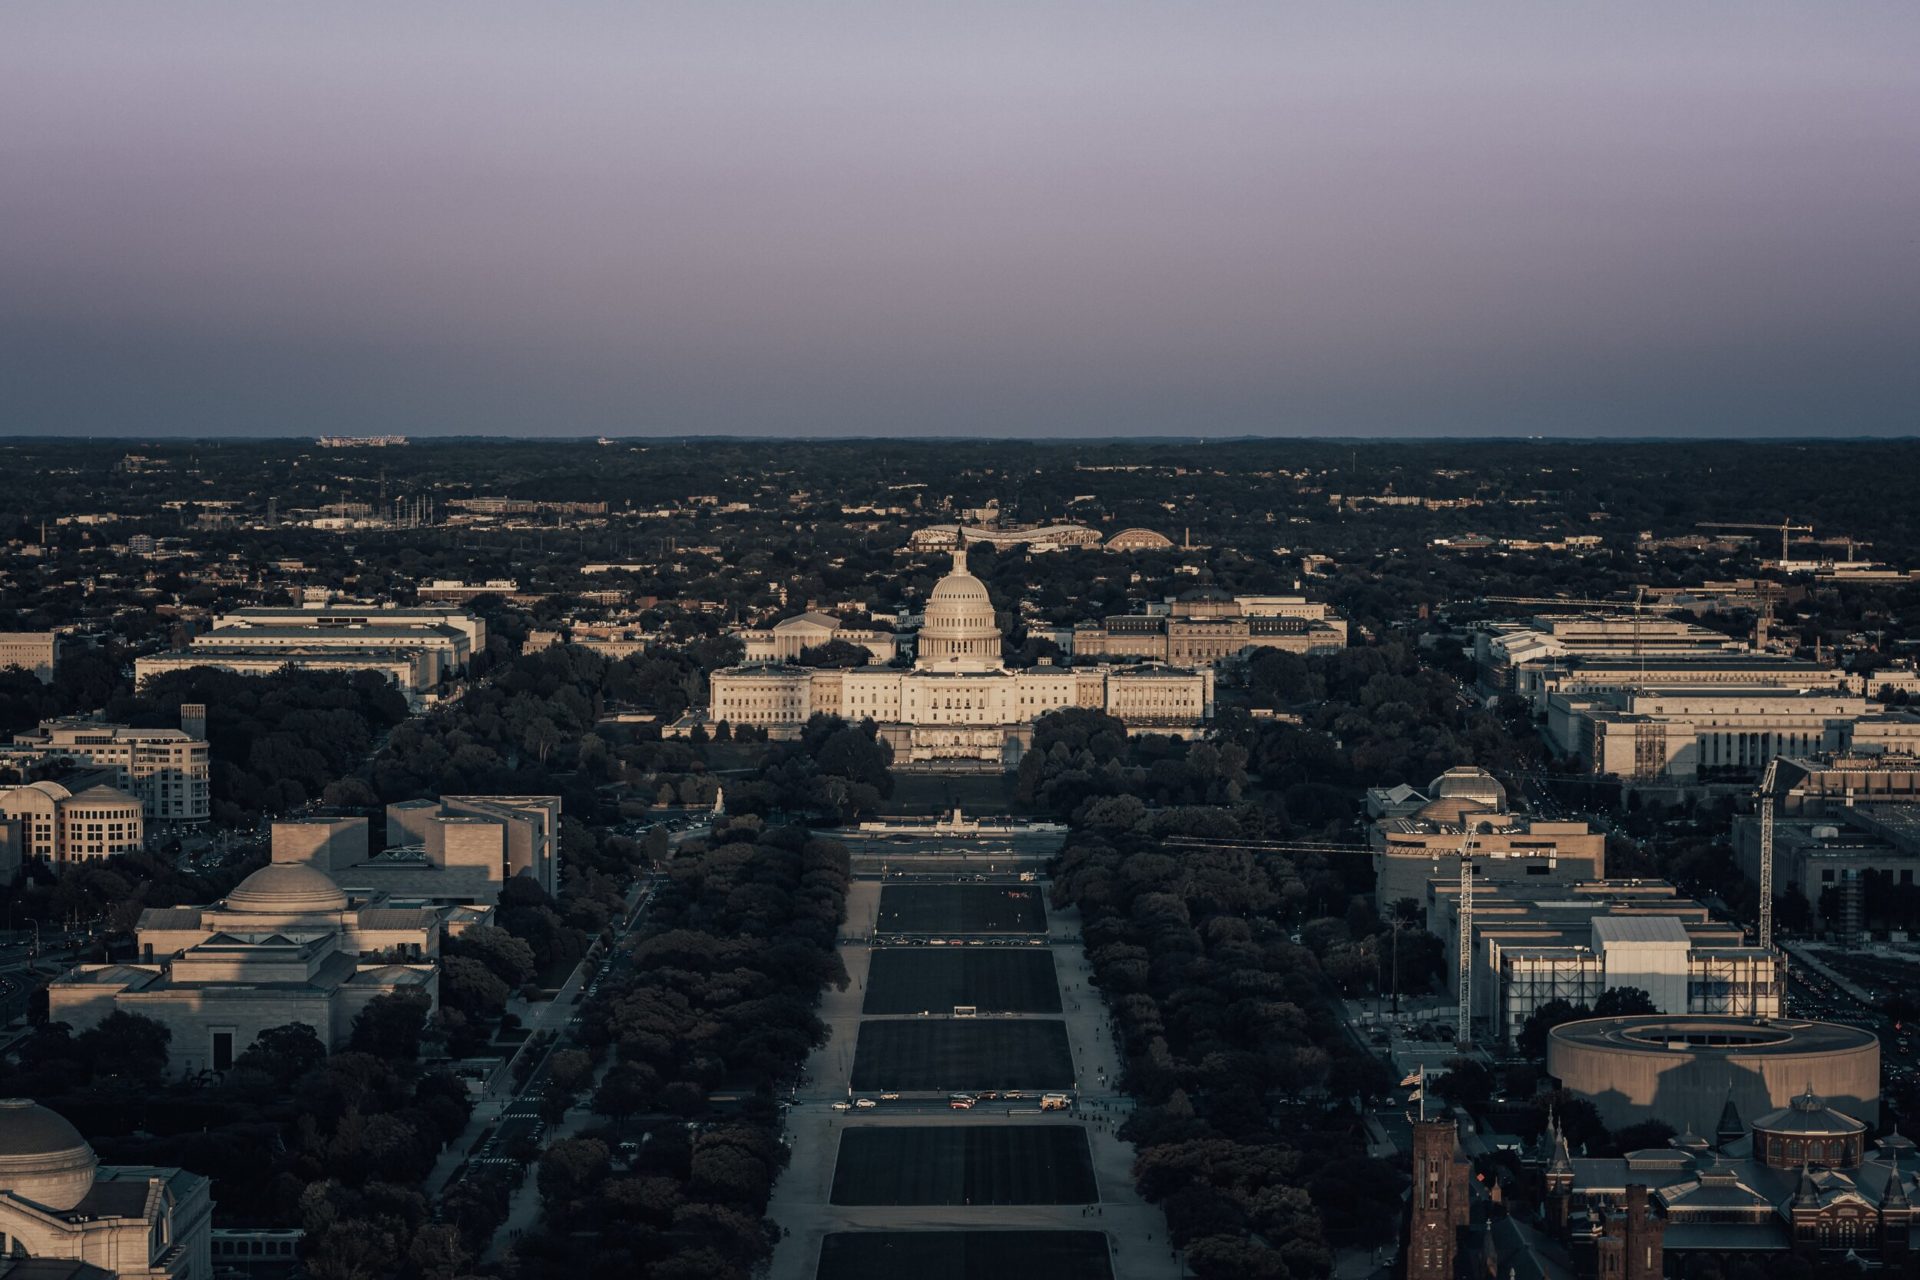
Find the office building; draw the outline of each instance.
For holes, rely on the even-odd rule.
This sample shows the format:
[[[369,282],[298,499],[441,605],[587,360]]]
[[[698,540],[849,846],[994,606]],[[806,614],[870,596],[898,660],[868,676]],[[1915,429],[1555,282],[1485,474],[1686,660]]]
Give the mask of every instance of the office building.
[[[1567,884],[1536,880],[1481,883],[1476,877],[1473,912],[1473,1022],[1496,1043],[1512,1046],[1535,1011],[1554,1000],[1591,1008],[1608,989],[1635,988],[1646,992],[1660,1013],[1776,1017],[1784,1011],[1787,960],[1781,951],[1749,946],[1741,927],[1714,919],[1706,905],[1679,895],[1671,884],[1655,880],[1601,881]],[[1458,876],[1429,881],[1425,899],[1425,924],[1446,946],[1448,973],[1458,970]]]
[[[1470,766],[1452,769],[1433,779],[1424,793],[1408,787],[1374,788],[1368,792],[1367,806],[1374,819],[1369,832],[1376,877],[1376,905],[1385,916],[1403,899],[1424,900],[1429,879],[1457,876],[1458,856],[1470,840],[1475,857],[1477,883],[1542,880],[1565,883],[1603,879],[1606,873],[1605,836],[1584,822],[1544,820],[1507,811],[1505,788],[1484,771]]]
[[[0,817],[16,824],[16,840],[20,858],[42,858],[54,864],[103,858],[140,851],[145,841],[144,806],[138,797],[92,779],[108,775],[103,773],[71,775],[60,781],[46,780],[0,788]]]
[[[485,620],[454,607],[387,607],[336,603],[315,606],[246,608],[215,617],[213,629],[193,639],[188,649],[135,659],[137,686],[164,672],[209,667],[247,675],[268,675],[284,668],[348,673],[371,670],[389,679],[416,704],[436,685],[463,674],[473,655],[486,648]]]
[[[1890,711],[1858,694],[1840,689],[1721,688],[1675,689],[1635,688],[1550,692],[1546,698],[1548,737],[1563,754],[1578,758],[1591,772],[1629,780],[1687,782],[1756,775],[1776,755],[1920,750],[1920,717],[1906,711]]]
[[[1790,756],[1778,760],[1773,879],[1776,893],[1797,892],[1807,901],[1817,922],[1850,930],[1857,925],[1862,896],[1879,887],[1912,886],[1920,872],[1920,758],[1910,754],[1839,754],[1827,756]],[[1731,838],[1737,867],[1751,880],[1759,879],[1759,818],[1751,812],[1734,817]]]
[[[16,668],[31,674],[42,683],[51,683],[56,669],[58,653],[58,634],[51,632],[0,632],[0,670]]]
[[[1069,649],[1075,658],[1110,658],[1158,661],[1181,667],[1204,667],[1246,656],[1262,648],[1302,654],[1337,653],[1347,646],[1347,623],[1323,605],[1297,596],[1235,596],[1215,588],[1196,588],[1142,613],[1110,616],[1073,627]]]
[[[140,799],[148,823],[204,824],[210,818],[209,749],[204,739],[205,707],[182,706],[183,728],[140,728],[75,719],[45,720],[34,730],[16,734],[11,747],[0,747],[0,762],[21,768],[54,759],[68,759],[94,768],[112,770],[116,787]]]

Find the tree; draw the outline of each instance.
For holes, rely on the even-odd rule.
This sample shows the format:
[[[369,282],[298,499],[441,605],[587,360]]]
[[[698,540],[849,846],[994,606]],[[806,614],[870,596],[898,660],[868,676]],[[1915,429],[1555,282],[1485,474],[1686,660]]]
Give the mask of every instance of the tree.
[[[1643,988],[1629,987],[1609,987],[1597,997],[1592,1008],[1592,1017],[1608,1017],[1650,1014],[1658,1012],[1650,995]]]
[[[440,971],[440,991],[443,1004],[449,1009],[459,1011],[472,1021],[489,1023],[501,1013],[511,992],[508,985],[479,960],[458,955],[442,956]]]
[[[1590,1012],[1585,1006],[1575,1005],[1562,999],[1549,1000],[1537,1007],[1524,1023],[1517,1041],[1518,1050],[1527,1057],[1540,1058],[1545,1056],[1547,1038],[1552,1029],[1564,1023],[1590,1016]]]
[[[456,938],[447,939],[442,955],[465,956],[478,961],[508,986],[517,987],[531,979],[536,971],[533,953],[526,942],[500,927],[481,926],[469,929]]]
[[[95,1076],[123,1079],[133,1083],[155,1085],[165,1076],[168,1065],[168,1048],[172,1034],[167,1027],[151,1018],[116,1010],[75,1039],[76,1050],[91,1063]]]
[[[587,1053],[576,1049],[556,1050],[548,1060],[549,1078],[555,1089],[567,1096],[575,1094],[592,1082],[594,1074],[593,1062]]]
[[[312,1026],[303,1022],[293,1022],[262,1031],[233,1064],[236,1071],[258,1073],[283,1091],[326,1059],[326,1049]]]
[[[424,990],[408,989],[378,996],[372,999],[355,1019],[349,1044],[350,1050],[388,1061],[411,1061],[417,1059],[422,1036],[432,1001]]]

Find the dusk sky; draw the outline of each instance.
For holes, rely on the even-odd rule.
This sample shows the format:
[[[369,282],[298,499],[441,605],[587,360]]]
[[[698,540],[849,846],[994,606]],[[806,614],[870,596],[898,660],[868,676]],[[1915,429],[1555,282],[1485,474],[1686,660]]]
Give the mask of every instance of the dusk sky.
[[[1914,3],[1326,4],[987,2],[486,4],[11,0],[0,17],[0,434],[195,435],[353,433],[888,435],[1840,435],[1920,433],[1920,6]]]

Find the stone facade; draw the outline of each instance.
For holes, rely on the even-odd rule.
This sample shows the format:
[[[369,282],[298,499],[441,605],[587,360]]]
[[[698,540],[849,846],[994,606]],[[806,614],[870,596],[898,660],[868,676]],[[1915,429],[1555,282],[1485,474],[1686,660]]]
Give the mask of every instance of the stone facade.
[[[765,729],[772,736],[794,736],[813,714],[833,714],[851,722],[873,720],[899,762],[970,762],[1011,767],[1031,742],[1033,721],[1050,712],[1076,707],[1106,711],[1134,729],[1177,734],[1198,733],[1213,714],[1213,673],[1153,665],[1008,668],[1000,664],[1001,636],[985,586],[966,570],[965,551],[956,551],[954,571],[940,581],[929,600],[914,668],[814,669],[780,664],[746,665],[713,673],[708,720]]]

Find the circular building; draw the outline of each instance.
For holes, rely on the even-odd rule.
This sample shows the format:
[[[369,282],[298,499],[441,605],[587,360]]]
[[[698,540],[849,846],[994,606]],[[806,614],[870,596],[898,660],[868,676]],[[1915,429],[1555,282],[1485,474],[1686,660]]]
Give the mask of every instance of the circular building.
[[[59,1115],[25,1098],[0,1099],[0,1191],[62,1213],[77,1206],[93,1188],[97,1164],[95,1153],[73,1125]]]
[[[1830,1106],[1810,1088],[1792,1099],[1788,1106],[1759,1117],[1752,1124],[1754,1156],[1773,1168],[1796,1168],[1807,1162],[1839,1168],[1857,1168],[1864,1160],[1866,1125],[1852,1116]]]
[[[1722,1016],[1654,1014],[1575,1021],[1554,1028],[1548,1039],[1547,1070],[1571,1092],[1592,1101],[1610,1129],[1656,1118],[1681,1132],[1715,1133],[1729,1100],[1747,1123],[1791,1108],[1796,1097],[1816,1093],[1823,1106],[1872,1127],[1879,1121],[1880,1044],[1874,1033],[1847,1025],[1787,1019],[1767,1021]]]
[[[1174,545],[1169,538],[1153,530],[1135,527],[1120,531],[1107,540],[1105,546],[1107,550],[1121,552],[1171,549]]]

